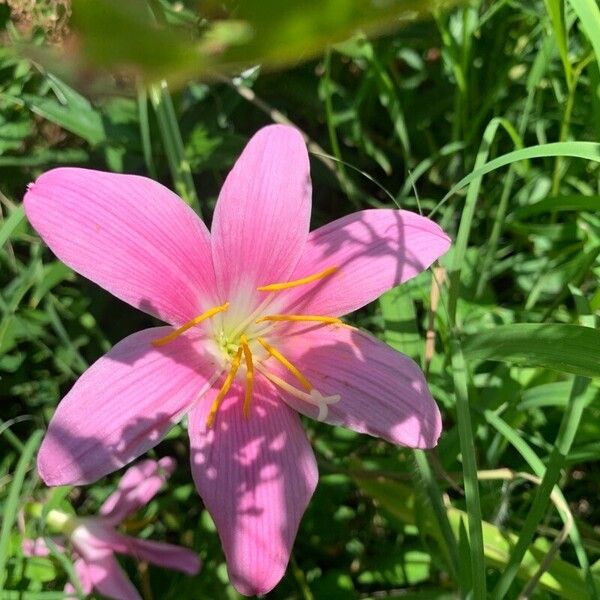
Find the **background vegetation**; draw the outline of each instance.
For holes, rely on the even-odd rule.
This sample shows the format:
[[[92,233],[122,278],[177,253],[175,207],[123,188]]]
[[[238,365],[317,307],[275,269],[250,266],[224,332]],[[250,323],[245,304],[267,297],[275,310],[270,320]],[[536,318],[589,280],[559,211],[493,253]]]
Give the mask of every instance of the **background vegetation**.
[[[454,238],[453,250],[437,266],[355,315],[355,322],[421,362],[444,417],[445,432],[435,452],[413,452],[349,432],[307,423],[322,472],[318,490],[302,523],[288,573],[268,598],[517,598],[598,598],[600,592],[599,481],[600,437],[600,336],[595,328],[600,304],[599,138],[600,134],[600,11],[594,0],[477,0],[455,7],[404,2],[375,3],[345,0],[317,2],[245,2],[230,12],[213,3],[194,4],[158,0],[142,3],[3,0],[0,9],[0,203],[0,513],[0,599],[57,599],[72,571],[67,557],[24,559],[20,540],[43,533],[43,524],[22,510],[32,498],[82,515],[94,513],[118,480],[118,474],[84,488],[44,489],[34,469],[36,444],[60,398],[92,361],[126,335],[151,324],[150,318],[126,306],[59,263],[30,229],[19,206],[27,183],[44,170],[63,164],[146,174],[173,188],[209,221],[217,192],[232,163],[253,131],[269,122],[292,122],[305,133],[312,153],[315,227],[358,208],[397,205],[433,216]],[[180,463],[168,487],[126,526],[128,531],[191,546],[201,554],[205,568],[194,579],[125,560],[123,564],[146,599],[233,598],[216,532],[191,483],[184,426],[177,426],[156,449],[156,456],[173,455]],[[384,33],[376,39],[357,30]]]

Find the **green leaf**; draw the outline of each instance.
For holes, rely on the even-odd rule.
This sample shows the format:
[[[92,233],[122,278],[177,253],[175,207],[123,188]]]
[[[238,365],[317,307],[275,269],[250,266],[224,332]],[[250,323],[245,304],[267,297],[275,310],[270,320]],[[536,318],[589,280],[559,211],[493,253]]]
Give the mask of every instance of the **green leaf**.
[[[507,362],[521,365],[536,366],[592,377],[600,377],[600,332],[591,328],[567,324],[549,324],[522,323],[501,326],[469,336],[463,341],[463,350],[466,357],[472,360],[490,360]]]
[[[23,94],[18,97],[5,97],[15,103],[24,105],[36,114],[82,138],[92,145],[97,144],[105,140],[104,126],[101,117],[88,100],[55,76],[49,75],[48,79],[56,95],[57,99],[29,94]]]
[[[8,218],[2,221],[0,225],[0,247],[2,247],[8,240],[17,227],[21,224],[25,217],[24,209],[22,205],[20,205],[13,210]]]
[[[596,0],[568,0],[580,20],[581,26],[592,44],[598,65],[600,68],[600,9]]]
[[[600,196],[596,195],[589,196],[579,195],[561,195],[563,196],[549,197],[544,199],[536,203],[518,208],[513,213],[514,219],[522,219],[550,212],[581,211],[598,211],[600,208]]]
[[[568,86],[572,86],[573,76],[571,65],[568,54],[568,37],[565,19],[565,15],[564,0],[545,0],[546,9],[550,15],[555,39],[558,46],[559,52],[563,65]]]
[[[81,54],[88,63],[103,68],[126,68],[140,74],[150,84],[166,78],[171,82],[181,82],[198,75],[211,75],[219,71],[238,69],[244,66],[263,64],[268,67],[278,67],[311,59],[323,53],[328,46],[347,39],[357,32],[376,34],[392,31],[405,24],[444,8],[456,4],[458,0],[389,0],[382,2],[375,0],[297,0],[282,7],[278,0],[246,0],[242,2],[202,3],[202,14],[183,9],[178,20],[166,18],[160,2],[153,2],[154,16],[144,0],[73,0],[72,25],[81,43]],[[33,47],[28,50],[38,61],[50,60]],[[74,57],[62,56],[62,62],[69,64],[76,69],[80,67]]]
[[[374,499],[383,511],[408,524],[417,524],[416,514],[421,510],[413,490],[401,483],[381,478],[361,477],[355,474],[355,480],[362,491]],[[579,568],[557,557],[542,576],[539,582],[539,587],[569,600],[582,600],[590,598]],[[512,548],[516,540],[516,536],[505,531],[488,522],[482,521],[485,560],[487,565],[502,569],[508,562]],[[518,570],[517,578],[524,582],[529,581],[545,557],[549,541],[541,537],[528,550]],[[462,522],[466,521],[466,512],[449,506],[448,517],[454,533],[458,537]],[[434,524],[430,521],[424,524],[430,534],[434,531]]]
[[[145,2],[141,0],[131,0],[124,2],[117,0],[73,0],[72,23],[82,42],[82,49],[85,56],[91,63],[97,66],[111,68],[132,68],[138,71],[150,81],[157,81],[163,78],[190,74],[194,71],[199,72],[206,67],[206,62],[193,42],[188,31],[183,34],[178,28],[168,28],[157,25]]]
[[[0,531],[0,590],[4,589],[4,582],[6,581],[7,573],[6,567],[9,555],[10,532],[16,519],[20,504],[21,493],[27,472],[34,454],[37,449],[43,435],[43,431],[38,430],[34,432],[26,443],[15,470],[9,493],[4,505],[2,523]]]

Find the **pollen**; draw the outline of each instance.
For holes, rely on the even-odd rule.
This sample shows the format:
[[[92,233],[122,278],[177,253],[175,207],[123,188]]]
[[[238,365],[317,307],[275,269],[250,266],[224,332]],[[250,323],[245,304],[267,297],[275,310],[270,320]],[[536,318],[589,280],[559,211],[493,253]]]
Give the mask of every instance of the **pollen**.
[[[258,291],[278,291],[303,285],[325,278],[339,271],[339,267],[333,266],[325,269],[315,274],[299,279],[291,281],[271,284],[263,286],[257,288]]]
[[[152,341],[152,346],[159,347],[165,345],[174,340],[188,330],[209,318],[228,309],[229,303],[227,302],[222,305],[212,308],[184,324],[184,325],[167,335]]]

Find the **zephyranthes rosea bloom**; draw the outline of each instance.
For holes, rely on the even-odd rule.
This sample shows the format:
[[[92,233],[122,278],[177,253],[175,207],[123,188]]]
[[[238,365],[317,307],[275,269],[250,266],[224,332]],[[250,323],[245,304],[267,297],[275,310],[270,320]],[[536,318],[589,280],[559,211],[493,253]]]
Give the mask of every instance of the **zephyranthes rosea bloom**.
[[[301,135],[291,127],[271,126],[260,130],[250,141],[224,183],[215,210],[210,234],[198,216],[172,192],[150,179],[63,167],[46,173],[31,186],[25,198],[25,210],[33,226],[60,259],[119,298],[170,324],[141,331],[124,339],[86,371],[58,406],[38,456],[38,470],[47,485],[93,482],[155,446],[170,427],[188,413],[192,468],[197,489],[216,523],[225,550],[231,581],[242,594],[267,593],[284,574],[298,524],[317,483],[317,466],[297,413],[415,448],[435,447],[441,430],[441,418],[418,365],[368,334],[342,323],[340,317],[363,306],[391,288],[424,270],[449,247],[449,239],[433,221],[403,210],[365,209],[310,232],[311,190],[308,155]]]
[[[53,509],[45,516],[48,524],[63,534],[52,538],[60,551],[66,550],[67,540],[72,544],[74,565],[83,593],[87,595],[94,589],[103,595],[116,600],[141,600],[141,596],[122,570],[115,557],[114,553],[125,554],[170,569],[181,571],[187,574],[196,574],[200,568],[200,562],[196,553],[188,549],[166,543],[136,538],[119,533],[115,528],[131,514],[148,503],[156,494],[175,467],[175,461],[167,456],[158,461],[144,460],[127,470],[119,482],[118,489],[102,504],[98,516],[81,518]],[[26,556],[48,556],[50,551],[43,537],[35,540],[23,540],[23,551]],[[71,597],[78,597],[72,583],[65,585],[65,592]]]

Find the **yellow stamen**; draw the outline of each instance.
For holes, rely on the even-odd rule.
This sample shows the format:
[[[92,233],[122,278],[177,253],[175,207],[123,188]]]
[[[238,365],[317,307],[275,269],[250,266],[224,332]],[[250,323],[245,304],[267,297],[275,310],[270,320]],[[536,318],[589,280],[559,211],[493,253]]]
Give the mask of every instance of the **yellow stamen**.
[[[248,338],[243,334],[240,338],[241,347],[242,347],[246,365],[246,384],[244,401],[243,406],[243,414],[245,418],[248,418],[250,414],[250,409],[252,394],[254,374],[254,370],[251,352],[248,343]]]
[[[291,372],[300,382],[305,388],[309,392],[313,389],[312,385],[304,375],[287,359],[276,349],[265,341],[264,338],[258,337],[257,340],[269,354],[277,360]]]
[[[281,321],[304,322],[319,322],[327,324],[342,324],[343,322],[338,318],[326,316],[308,315],[293,315],[280,314],[276,315],[268,315],[261,317],[254,322],[258,323],[268,321]]]
[[[214,315],[224,311],[228,308],[229,304],[227,301],[225,304],[215,307],[196,317],[169,334],[165,336],[152,341],[152,345],[156,347],[162,346],[172,341],[191,328]]]
[[[305,277],[300,279],[287,282],[277,283],[267,285],[258,287],[258,291],[277,291],[311,283],[329,276],[337,272],[340,269],[336,266],[327,268],[322,271],[310,276]]]
[[[215,420],[216,414],[222,401],[231,387],[240,364],[243,350],[241,346],[240,346],[232,362],[230,370],[221,388],[212,404],[207,420],[207,427],[212,428]]]

